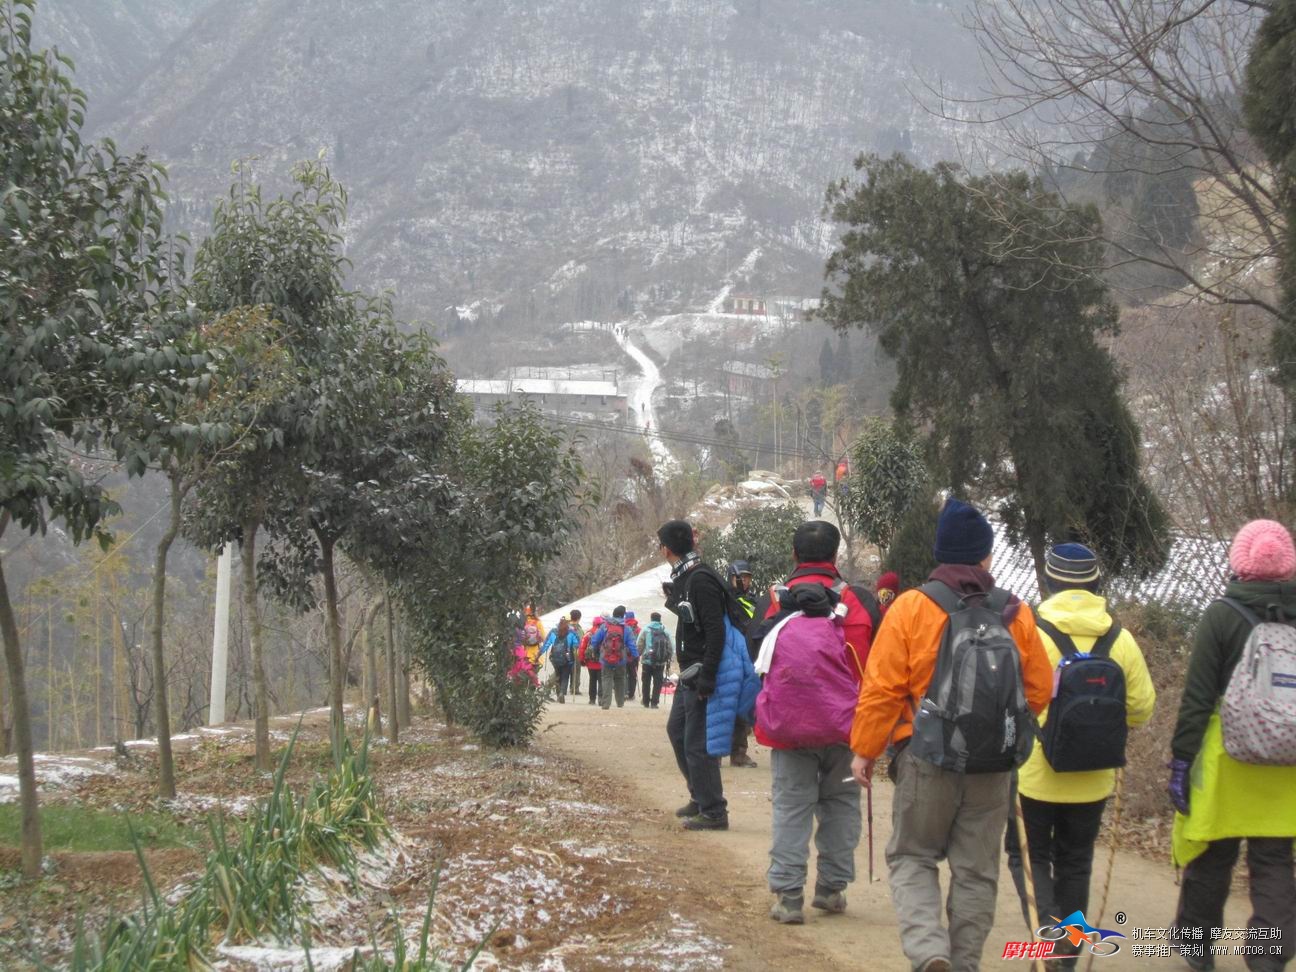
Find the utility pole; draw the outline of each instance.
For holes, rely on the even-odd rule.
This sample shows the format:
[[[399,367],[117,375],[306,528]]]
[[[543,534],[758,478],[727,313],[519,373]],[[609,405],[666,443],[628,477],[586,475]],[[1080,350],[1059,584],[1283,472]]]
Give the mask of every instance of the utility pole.
[[[228,637],[230,602],[230,587],[232,556],[232,544],[225,544],[218,558],[217,573],[216,604],[213,642],[211,682],[208,724],[213,727],[225,723],[225,707],[227,672]]]

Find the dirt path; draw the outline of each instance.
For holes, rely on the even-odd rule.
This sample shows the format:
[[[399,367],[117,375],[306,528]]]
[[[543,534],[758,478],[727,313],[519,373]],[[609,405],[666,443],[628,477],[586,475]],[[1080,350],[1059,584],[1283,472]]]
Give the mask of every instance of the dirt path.
[[[848,890],[849,908],[844,916],[823,916],[807,908],[806,926],[780,927],[766,917],[772,899],[764,884],[770,833],[769,752],[752,744],[759,769],[740,770],[724,766],[723,777],[731,815],[730,832],[694,834],[681,831],[670,812],[687,798],[665,732],[667,702],[658,710],[645,710],[638,701],[608,711],[570,698],[567,704],[550,706],[540,746],[573,757],[622,785],[624,800],[643,809],[643,830],[653,833],[663,855],[676,862],[671,868],[672,879],[683,873],[696,894],[693,902],[678,902],[682,916],[702,921],[734,948],[726,957],[726,966],[741,969],[772,968],[902,970],[909,967],[901,951],[886,878],[884,849],[891,830],[891,786],[880,783],[874,796],[875,884],[867,884],[867,847],[863,839],[857,854],[857,882]],[[1181,959],[1132,954],[1134,928],[1164,928],[1172,917],[1177,890],[1172,869],[1122,851],[1117,855],[1107,911],[1100,925],[1113,929],[1116,910],[1129,914],[1123,930],[1129,937],[1119,954],[1096,961],[1097,969],[1147,968],[1184,969]],[[984,967],[1029,967],[1028,963],[1000,960],[1005,941],[1029,940],[1006,866],[1002,869],[996,921],[986,944]],[[1108,849],[1100,847],[1096,859],[1090,919],[1094,922],[1107,874]],[[1247,915],[1244,896],[1233,895],[1226,914],[1228,927],[1244,927]],[[1217,957],[1217,969],[1244,969],[1241,958]]]

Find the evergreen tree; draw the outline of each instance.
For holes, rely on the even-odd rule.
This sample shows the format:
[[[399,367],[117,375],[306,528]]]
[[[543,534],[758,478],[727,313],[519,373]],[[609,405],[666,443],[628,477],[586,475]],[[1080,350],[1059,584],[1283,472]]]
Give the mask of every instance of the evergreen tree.
[[[1119,316],[1103,281],[1087,269],[1099,265],[1099,218],[1095,209],[1066,206],[1021,172],[968,178],[946,163],[926,172],[899,158],[885,160],[872,156],[858,159],[859,183],[843,181],[828,192],[833,215],[847,229],[828,263],[820,316],[839,330],[867,326],[875,328],[883,351],[897,360],[898,382],[891,402],[898,415],[929,429],[928,449],[934,474],[952,489],[1002,498],[999,512],[1014,535],[1027,541],[1040,573],[1047,541],[1080,538],[1097,547],[1110,573],[1147,574],[1163,562],[1168,538],[1165,513],[1140,476],[1137,429],[1121,398],[1118,370],[1096,338],[1116,331]]]
[[[1274,330],[1273,353],[1279,376],[1290,401],[1296,402],[1296,0],[1277,0],[1261,25],[1247,65],[1243,109],[1247,128],[1275,167],[1281,204],[1285,215],[1285,232],[1280,274],[1282,293],[1279,318]]]
[[[835,376],[834,357],[830,341],[826,337],[821,346],[819,357],[819,366],[821,382],[826,385],[835,384]]]

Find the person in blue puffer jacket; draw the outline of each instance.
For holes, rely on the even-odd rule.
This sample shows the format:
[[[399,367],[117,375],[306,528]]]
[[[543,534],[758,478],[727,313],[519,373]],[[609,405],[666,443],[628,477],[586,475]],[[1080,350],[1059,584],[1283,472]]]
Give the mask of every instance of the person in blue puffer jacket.
[[[673,700],[666,731],[689,792],[690,801],[676,811],[687,830],[728,830],[728,815],[718,758],[731,752],[733,722],[739,711],[749,711],[754,704],[757,685],[743,636],[731,623],[731,599],[725,584],[713,568],[703,563],[695,547],[694,529],[686,520],[671,520],[660,527],[657,534],[661,555],[671,566],[671,580],[663,585],[666,608],[678,616],[675,638],[681,681]],[[684,677],[696,665],[692,678]]]

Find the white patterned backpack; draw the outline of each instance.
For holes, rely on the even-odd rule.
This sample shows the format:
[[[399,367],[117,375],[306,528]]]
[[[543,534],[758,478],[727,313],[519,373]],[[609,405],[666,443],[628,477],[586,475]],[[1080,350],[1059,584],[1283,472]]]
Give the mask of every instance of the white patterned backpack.
[[[1230,598],[1221,598],[1223,602],[1246,619],[1251,629],[1223,697],[1220,711],[1224,748],[1230,756],[1241,763],[1296,766],[1296,627],[1273,617],[1262,619],[1246,606]]]

